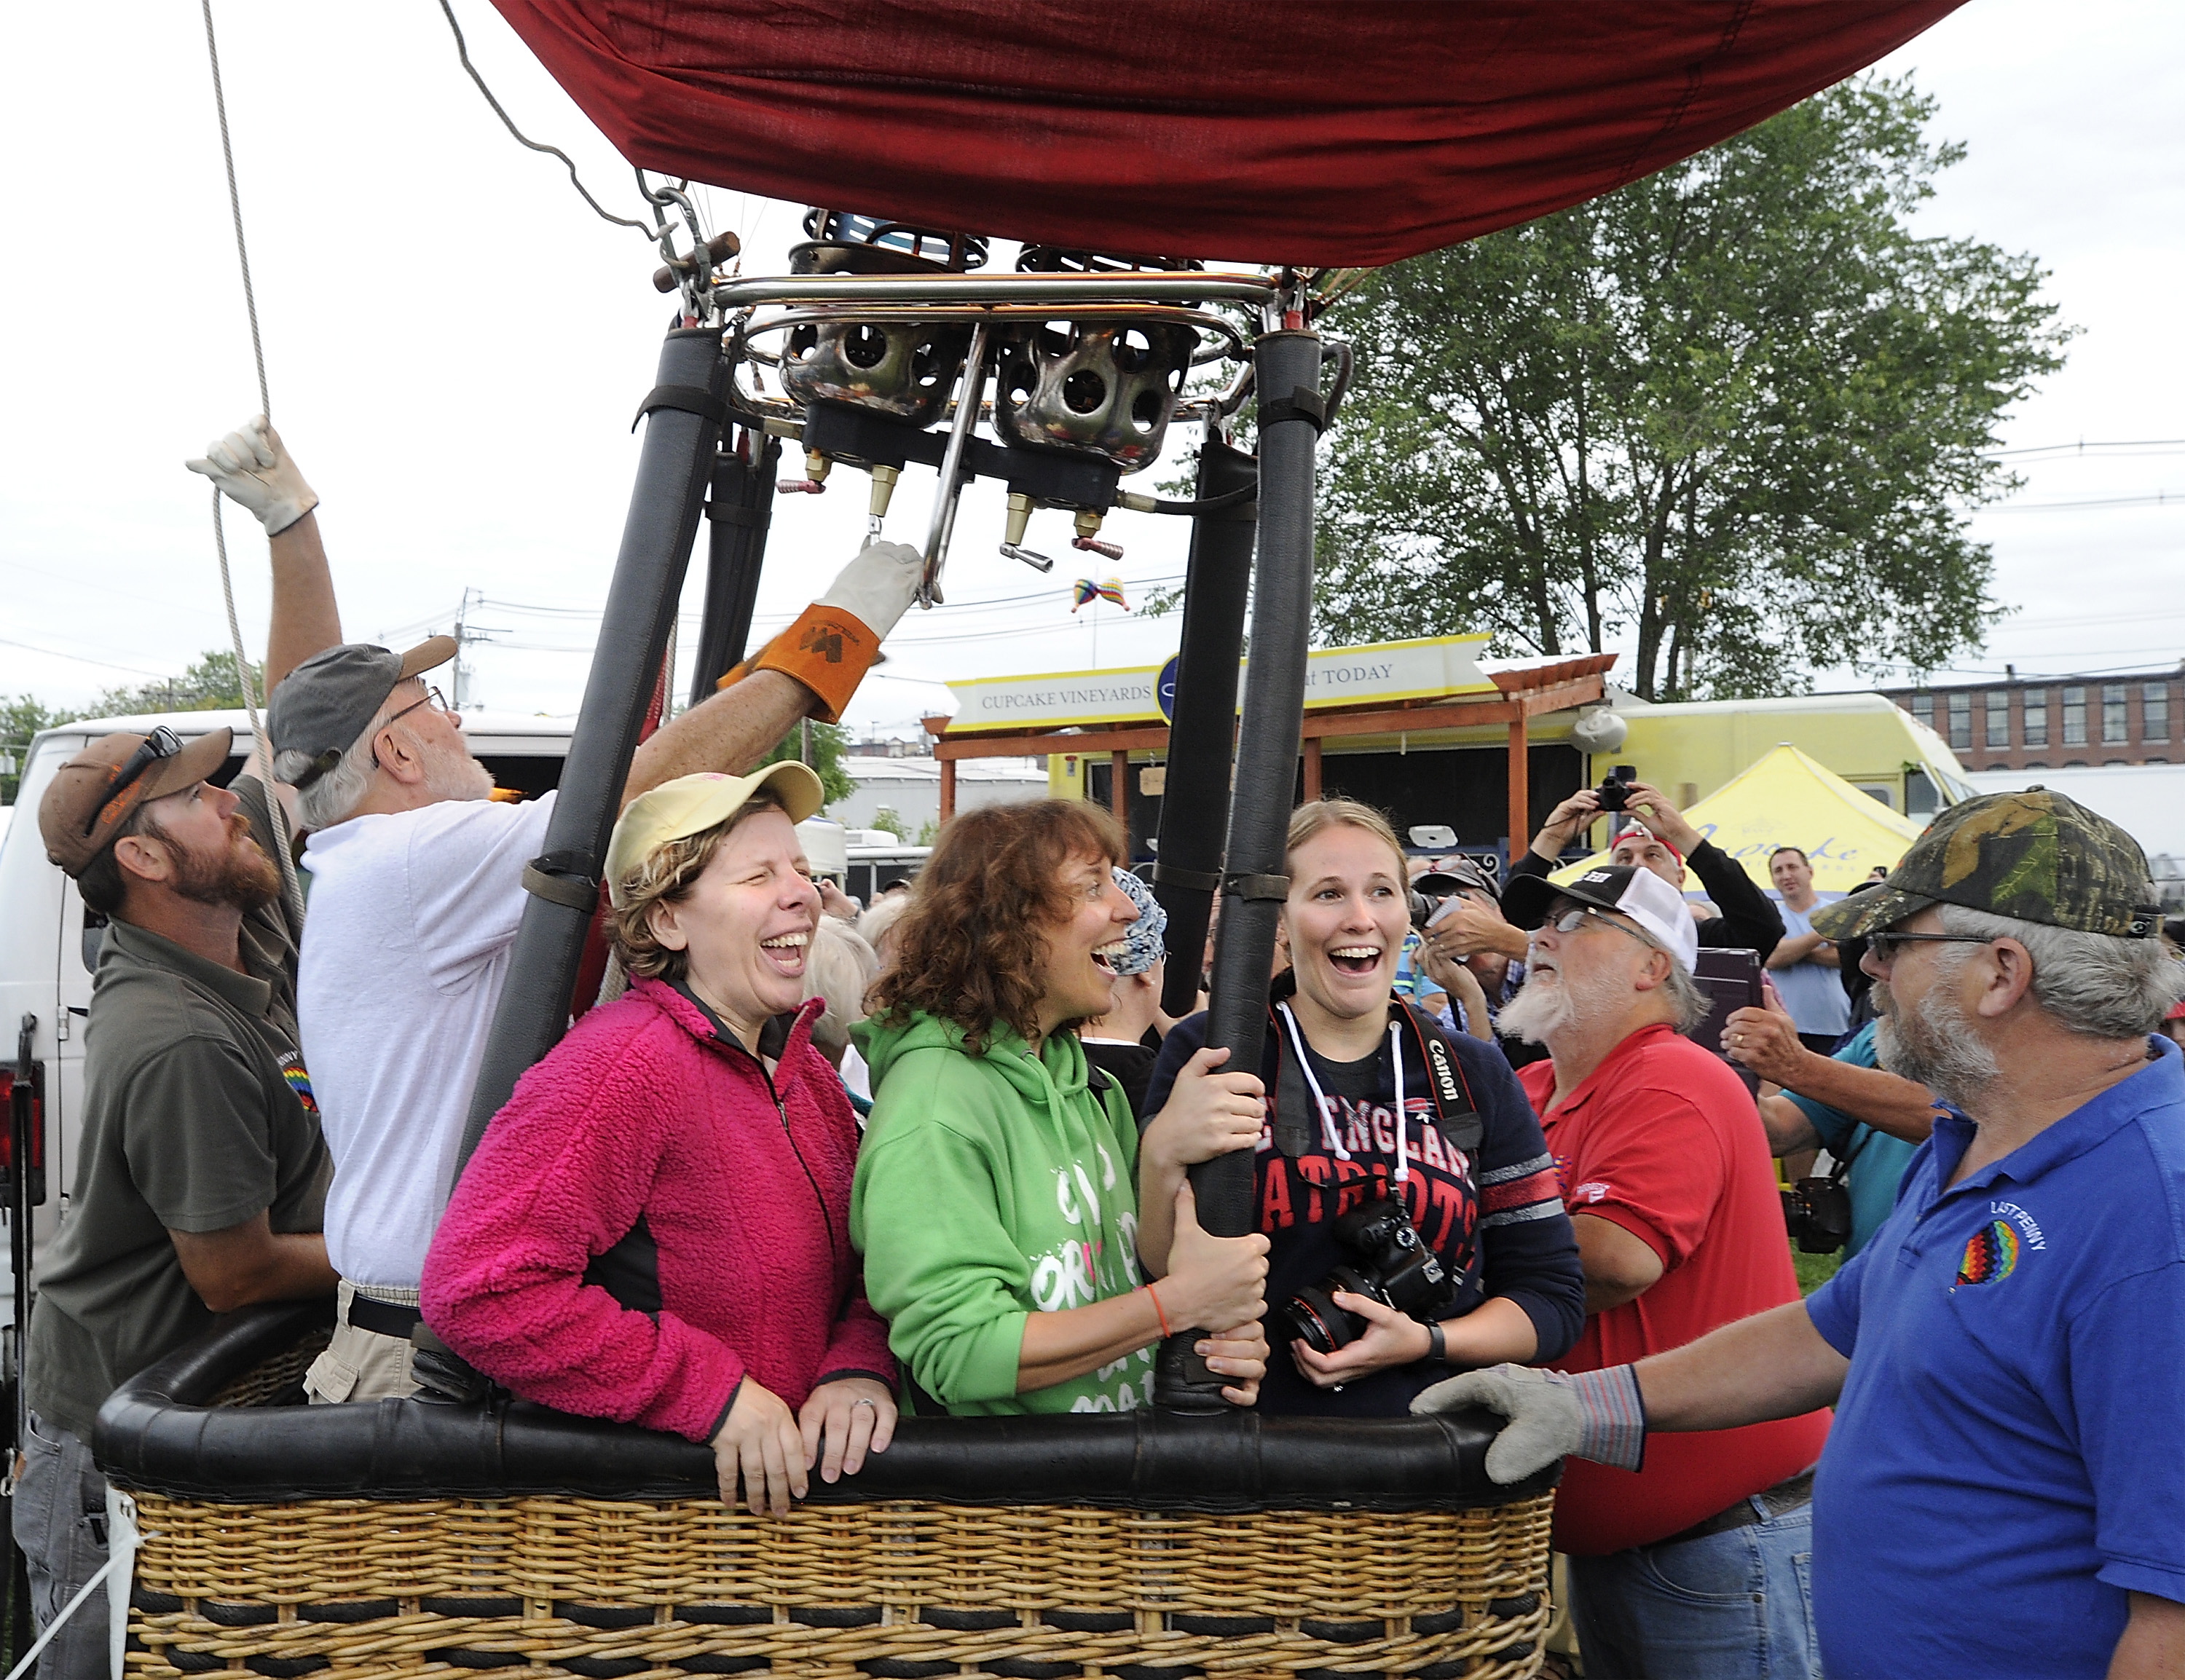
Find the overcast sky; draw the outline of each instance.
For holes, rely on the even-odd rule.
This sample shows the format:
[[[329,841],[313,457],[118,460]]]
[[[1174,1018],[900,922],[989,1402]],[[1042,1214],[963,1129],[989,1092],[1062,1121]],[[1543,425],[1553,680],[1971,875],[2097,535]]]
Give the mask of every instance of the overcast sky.
[[[651,377],[668,310],[647,282],[656,257],[641,236],[594,220],[553,160],[517,148],[461,74],[443,16],[429,0],[349,8],[310,0],[215,0],[276,420],[317,490],[349,635],[396,642],[450,626],[466,587],[487,598],[471,619],[500,633],[473,653],[473,698],[499,708],[573,712],[618,538],[637,451],[629,419]],[[7,399],[0,424],[0,689],[81,706],[106,687],[170,674],[226,639],[204,486],[180,464],[257,406],[198,9],[139,3],[119,8],[17,8],[0,82],[0,154],[10,159],[10,260],[0,267]],[[2076,339],[2068,365],[2008,425],[2014,451],[2171,439],[2163,446],[2016,455],[2026,488],[1976,521],[1997,555],[1997,594],[2015,611],[1970,668],[2065,671],[2170,661],[2185,650],[2185,350],[2176,305],[2185,257],[2185,10],[2173,4],[1975,0],[1885,64],[1940,97],[1939,131],[1970,147],[1926,216],[1929,226],[2039,254]],[[850,719],[888,734],[944,706],[943,678],[1155,662],[1174,650],[1177,619],[1137,622],[1104,606],[1070,617],[1068,580],[1120,572],[1134,606],[1149,583],[1181,575],[1185,522],[1117,514],[1109,526],[1126,559],[1076,565],[1063,515],[1041,516],[1031,543],[1065,559],[1047,579],[998,554],[1000,494],[984,483],[966,501],[949,567],[950,606],[908,622]],[[483,0],[455,0],[478,64],[528,131],[565,147],[615,209],[637,213],[632,175]],[[863,528],[863,475],[843,472],[832,494],[780,501],[760,622],[785,622],[855,547]],[[746,238],[747,273],[779,271],[799,208],[714,189],[703,207]],[[266,597],[262,537],[235,509],[229,523],[245,637],[262,650]],[[922,534],[931,475],[908,474],[889,534]]]

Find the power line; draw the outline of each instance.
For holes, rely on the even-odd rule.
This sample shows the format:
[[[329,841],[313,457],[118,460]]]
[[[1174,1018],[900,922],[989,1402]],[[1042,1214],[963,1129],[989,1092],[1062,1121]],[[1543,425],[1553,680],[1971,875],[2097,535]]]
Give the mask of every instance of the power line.
[[[2185,492],[2162,491],[2145,495],[2063,501],[2026,503],[2003,503],[1977,510],[1981,512],[2022,512],[2146,505],[2185,505]]]
[[[2087,442],[2015,448],[1983,452],[1989,458],[2023,458],[2038,455],[2082,455],[2095,452],[2139,449],[2165,451],[2185,450],[2185,438]]]

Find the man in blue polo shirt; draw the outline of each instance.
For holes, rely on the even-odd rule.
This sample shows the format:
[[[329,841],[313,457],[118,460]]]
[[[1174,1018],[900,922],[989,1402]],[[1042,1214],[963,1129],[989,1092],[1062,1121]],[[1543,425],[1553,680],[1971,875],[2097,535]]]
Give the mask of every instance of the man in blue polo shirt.
[[[1456,1378],[1419,1396],[1421,1410],[1485,1403],[1512,1420],[1488,1455],[1489,1475],[1515,1481],[1563,1453],[1635,1468],[1646,1432],[1718,1429],[1832,1404],[1838,1409],[1814,1485],[1813,1599],[1824,1666],[1833,1680],[1991,1674],[2136,1680],[2185,1673],[2185,1066],[2176,1047],[2153,1032],[2185,986],[2185,970],[2160,946],[2144,854],[2123,830],[2061,796],[2038,789],[1965,801],[1936,820],[1878,892],[1861,894],[1815,918],[1830,938],[1869,937],[1885,1068],[1927,1086],[1946,1106],[1907,1173],[1897,1208],[1861,1254],[1811,1298],[1730,1325],[1674,1353],[1575,1377],[1500,1367]]]

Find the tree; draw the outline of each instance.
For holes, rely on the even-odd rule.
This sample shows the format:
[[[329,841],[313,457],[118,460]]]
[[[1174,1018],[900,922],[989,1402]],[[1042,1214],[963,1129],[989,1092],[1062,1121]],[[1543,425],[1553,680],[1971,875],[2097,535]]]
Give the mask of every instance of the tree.
[[[209,650],[179,677],[130,688],[110,689],[99,697],[91,716],[118,717],[169,712],[243,708],[245,703],[233,650]],[[254,691],[260,705],[264,704],[263,666],[254,663],[250,668]]]
[[[1356,344],[1358,371],[1324,460],[1316,631],[1336,643],[1486,629],[1501,650],[1554,655],[1634,641],[1634,689],[1651,700],[1795,690],[1814,667],[1933,667],[1979,643],[2000,611],[1988,596],[1990,551],[1966,534],[1968,510],[2016,486],[1991,456],[2003,415],[2061,360],[2065,339],[2036,260],[1972,241],[1915,237],[1908,217],[1963,149],[1925,137],[1935,103],[1903,82],[1871,77],[1832,89],[1711,150],[1599,200],[1385,270],[1331,312],[1329,327]]]
[[[0,700],[0,762],[12,761],[14,768],[0,772],[0,806],[12,806],[17,799],[28,745],[38,732],[73,720],[82,714],[63,709],[49,709],[31,695],[20,694]]]
[[[882,806],[876,809],[868,826],[871,829],[891,834],[899,840],[906,839],[911,831],[906,820],[890,806]]]
[[[856,784],[842,765],[849,733],[842,726],[808,720],[808,723],[793,728],[762,762],[768,764],[803,756],[803,729],[808,725],[810,745],[809,765],[820,777],[825,804],[830,805],[855,793]]]

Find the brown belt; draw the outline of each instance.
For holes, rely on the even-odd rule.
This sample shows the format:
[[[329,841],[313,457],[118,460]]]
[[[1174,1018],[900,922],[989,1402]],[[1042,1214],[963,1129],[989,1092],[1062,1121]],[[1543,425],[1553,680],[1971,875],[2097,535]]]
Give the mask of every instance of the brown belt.
[[[1672,1545],[1704,1538],[1786,1515],[1811,1502],[1814,1471],[1809,1470],[1757,1493],[1738,1500],[1723,1510],[1653,1544]]]

